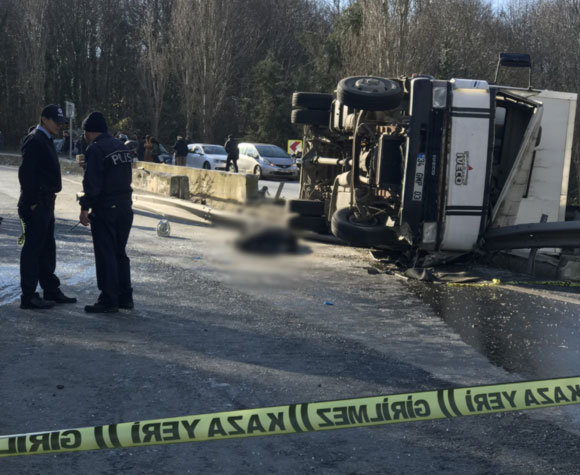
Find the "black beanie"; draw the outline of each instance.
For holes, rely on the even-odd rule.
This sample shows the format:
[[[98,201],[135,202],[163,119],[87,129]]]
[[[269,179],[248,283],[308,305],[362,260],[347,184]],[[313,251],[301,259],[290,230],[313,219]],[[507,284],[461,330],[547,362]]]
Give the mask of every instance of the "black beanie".
[[[105,118],[101,112],[96,111],[90,113],[84,120],[82,123],[82,129],[88,132],[97,132],[106,133],[108,129],[107,128],[107,124]]]

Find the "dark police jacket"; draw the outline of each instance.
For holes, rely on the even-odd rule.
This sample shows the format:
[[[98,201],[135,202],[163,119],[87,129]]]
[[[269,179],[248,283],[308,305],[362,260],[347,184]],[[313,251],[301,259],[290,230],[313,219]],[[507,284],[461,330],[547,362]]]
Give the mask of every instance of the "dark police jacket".
[[[85,171],[83,180],[84,196],[80,199],[81,209],[85,210],[116,205],[131,205],[132,158],[129,150],[121,141],[104,132],[96,138],[93,143],[88,146],[85,153]]]
[[[26,209],[41,202],[53,201],[55,194],[61,191],[62,187],[60,164],[54,143],[43,131],[37,129],[26,136],[22,143],[22,163],[19,169],[18,175],[21,188],[21,195],[18,204],[19,208]]]

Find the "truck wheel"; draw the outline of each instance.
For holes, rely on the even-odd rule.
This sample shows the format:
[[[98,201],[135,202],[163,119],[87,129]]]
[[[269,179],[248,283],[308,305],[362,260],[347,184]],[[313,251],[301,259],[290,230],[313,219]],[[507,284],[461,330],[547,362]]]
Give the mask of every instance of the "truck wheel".
[[[350,208],[343,208],[336,211],[333,215],[331,221],[331,232],[337,237],[356,247],[375,247],[381,245],[385,245],[397,240],[397,237],[393,230],[386,226],[386,217],[375,217],[371,222],[359,222],[354,219],[354,211]]]
[[[330,112],[327,110],[304,110],[296,109],[292,110],[291,117],[291,123],[294,124],[313,125],[324,126],[328,127],[330,119]]]
[[[322,110],[326,111],[330,110],[331,105],[334,98],[333,94],[305,92],[295,92],[292,96],[292,108],[301,108],[315,110]]]
[[[321,216],[293,216],[288,219],[288,228],[295,230],[303,230],[312,231],[318,233],[326,233],[328,230],[328,226],[326,218]]]
[[[356,76],[343,79],[338,83],[337,92],[337,97],[341,104],[360,110],[378,111],[385,110],[392,110],[399,106],[403,95],[400,85],[396,82],[388,79],[377,77]]]
[[[296,213],[302,216],[316,216],[321,217],[324,213],[324,201],[319,201],[300,199],[294,199],[287,202],[287,206],[288,212],[292,213]]]

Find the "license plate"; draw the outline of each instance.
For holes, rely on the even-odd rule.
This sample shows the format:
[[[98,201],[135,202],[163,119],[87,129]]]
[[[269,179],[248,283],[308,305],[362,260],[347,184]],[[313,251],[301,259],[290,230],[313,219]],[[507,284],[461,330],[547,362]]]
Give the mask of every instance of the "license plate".
[[[425,172],[426,162],[425,153],[420,153],[417,157],[416,163],[416,167],[414,179],[414,185],[412,197],[413,201],[423,201],[423,191]]]

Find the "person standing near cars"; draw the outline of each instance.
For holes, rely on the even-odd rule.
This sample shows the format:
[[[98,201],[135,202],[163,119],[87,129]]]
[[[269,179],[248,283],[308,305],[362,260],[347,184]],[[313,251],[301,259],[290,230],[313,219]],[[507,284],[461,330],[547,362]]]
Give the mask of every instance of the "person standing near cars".
[[[186,166],[186,158],[188,151],[187,143],[185,141],[182,136],[177,136],[177,139],[173,147],[174,149],[174,154],[175,162],[174,162],[176,166]]]
[[[151,162],[152,160],[152,153],[153,145],[150,134],[145,136],[144,149],[144,153],[143,158],[145,162]]]
[[[151,152],[152,161],[155,163],[161,163],[159,157],[161,153],[160,145],[157,139],[156,138],[152,136],[150,140],[151,140],[152,145]]]
[[[76,298],[67,297],[60,288],[60,281],[55,274],[56,263],[55,224],[54,212],[56,195],[62,188],[61,171],[57,152],[53,140],[59,133],[61,124],[65,122],[62,110],[59,106],[51,104],[45,107],[41,113],[40,124],[22,140],[22,162],[18,174],[21,190],[18,206],[18,213],[23,224],[24,234],[24,242],[20,259],[20,270],[22,294],[20,307],[24,309],[50,309],[56,303],[76,303]],[[36,291],[38,283],[44,291],[42,299]]]
[[[137,144],[136,152],[137,156],[137,160],[140,161],[144,161],[145,155],[145,144],[146,138],[145,136],[140,139],[136,138]]]
[[[133,221],[132,200],[132,159],[130,150],[120,141],[109,134],[106,121],[102,113],[93,111],[83,121],[82,126],[88,145],[85,155],[86,166],[83,181],[84,196],[80,199],[81,211],[79,220],[85,227],[90,224],[95,257],[97,281],[100,294],[95,304],[85,306],[85,311],[91,313],[110,313],[117,312],[119,308],[133,309],[133,299],[130,272],[130,261],[126,253],[126,246]]]
[[[224,146],[227,154],[226,171],[229,171],[232,164],[236,173],[238,173],[238,168],[237,161],[239,157],[239,153],[238,146],[236,139],[230,133]]]

